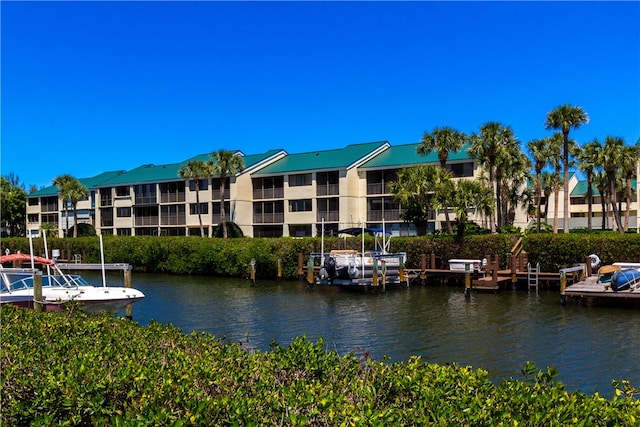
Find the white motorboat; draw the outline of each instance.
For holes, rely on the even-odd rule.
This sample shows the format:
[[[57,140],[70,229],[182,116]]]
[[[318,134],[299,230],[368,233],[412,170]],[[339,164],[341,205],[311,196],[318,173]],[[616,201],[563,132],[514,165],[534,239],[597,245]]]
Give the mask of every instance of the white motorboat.
[[[57,311],[65,309],[65,304],[72,301],[79,302],[82,310],[87,313],[98,313],[102,311],[118,312],[127,305],[138,301],[144,298],[144,294],[140,291],[133,288],[106,286],[91,286],[82,276],[63,273],[51,259],[18,253],[0,256],[0,304],[10,304],[30,308],[34,306],[34,277],[35,269],[13,268],[4,268],[2,264],[12,262],[30,262],[40,264],[48,273],[42,275],[42,304],[44,309]]]

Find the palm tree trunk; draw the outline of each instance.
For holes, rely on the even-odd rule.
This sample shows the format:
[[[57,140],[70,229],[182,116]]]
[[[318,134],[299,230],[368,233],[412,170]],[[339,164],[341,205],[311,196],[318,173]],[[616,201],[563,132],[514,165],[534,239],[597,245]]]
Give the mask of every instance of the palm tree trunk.
[[[224,190],[225,189],[226,177],[221,173],[220,180],[220,198],[221,202],[220,211],[220,220],[223,230],[223,236],[226,240],[228,237],[226,222],[226,215],[224,203],[225,199]]]
[[[563,185],[564,193],[563,198],[564,204],[563,208],[564,222],[564,233],[569,234],[569,147],[568,149],[569,142],[568,135],[568,131],[563,133],[564,139],[564,153],[563,157],[564,179],[564,187]]]
[[[592,186],[592,177],[590,172],[587,172],[587,186],[588,218],[587,222],[588,224],[588,232],[591,233],[592,229],[592,215],[593,211],[592,202],[592,193],[593,195]]]
[[[74,230],[73,237],[76,238],[77,238],[78,227],[77,214],[77,205],[75,202],[72,206],[74,215]]]
[[[536,174],[536,195],[537,201],[536,199],[537,209],[537,232],[540,233],[541,213],[540,209],[541,207],[541,194],[542,190],[541,181],[541,171],[537,169]]]
[[[614,220],[619,232],[624,235],[624,230],[620,216],[620,214],[616,203],[615,186],[615,171],[609,178],[610,185],[611,199],[611,204]]]
[[[553,229],[553,233],[556,234],[558,233],[558,217],[559,195],[559,171],[556,171],[554,187],[554,214]]]

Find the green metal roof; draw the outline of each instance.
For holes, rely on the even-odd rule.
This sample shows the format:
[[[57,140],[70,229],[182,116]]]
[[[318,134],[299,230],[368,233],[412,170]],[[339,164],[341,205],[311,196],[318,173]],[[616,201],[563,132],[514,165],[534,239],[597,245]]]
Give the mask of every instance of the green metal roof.
[[[101,187],[109,186],[128,185],[144,183],[165,182],[182,180],[179,175],[178,172],[183,165],[192,160],[206,161],[210,160],[210,154],[200,154],[179,163],[160,165],[155,165],[149,164],[138,167],[112,179],[101,183]],[[243,155],[242,158],[245,166],[245,170],[250,170],[254,167],[283,152],[281,149],[274,149],[261,154],[247,155]],[[236,153],[242,153],[236,150]]]
[[[420,143],[393,146],[383,152],[360,166],[360,168],[365,169],[400,168],[413,166],[421,164],[439,164],[438,156],[436,151],[432,151],[426,155],[421,155],[417,153],[417,149]],[[472,159],[473,157],[466,153],[471,144],[465,144],[459,152],[449,152],[447,163]]]
[[[118,171],[104,172],[90,178],[78,178],[79,182],[90,190],[94,189],[102,183],[109,180],[127,172],[123,170]],[[59,194],[59,190],[57,186],[53,185],[41,189],[28,195],[28,197],[42,197],[53,196]]]
[[[369,157],[390,147],[388,141],[381,141],[357,144],[352,144],[340,149],[324,150],[319,150],[303,153],[289,154],[285,157],[257,171],[252,175],[266,175],[281,174],[313,170],[340,169],[348,169],[354,166],[359,166],[359,162],[366,162]]]
[[[587,180],[584,181],[579,181],[570,194],[572,196],[587,196]],[[592,183],[592,193],[594,197],[600,195],[598,189]],[[636,179],[632,179],[632,191],[635,192],[637,187]]]

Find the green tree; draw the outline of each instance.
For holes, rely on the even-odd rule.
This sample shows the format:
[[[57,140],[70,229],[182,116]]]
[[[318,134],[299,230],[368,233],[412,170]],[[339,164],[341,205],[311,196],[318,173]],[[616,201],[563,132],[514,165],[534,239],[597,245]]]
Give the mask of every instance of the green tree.
[[[623,161],[624,145],[623,138],[607,136],[605,139],[603,147],[601,151],[601,160],[607,179],[609,190],[609,195],[613,217],[618,230],[620,233],[624,233],[624,229],[621,220],[620,213],[617,206],[616,197],[616,173]]]
[[[453,190],[451,193],[452,199],[450,204],[456,216],[457,238],[462,239],[470,213],[476,212],[485,215],[490,215],[493,205],[493,197],[491,189],[479,181],[465,179],[461,179],[453,183]]]
[[[593,184],[594,174],[599,165],[599,154],[602,148],[602,145],[598,139],[594,139],[583,147],[576,150],[575,156],[577,160],[577,164],[579,169],[585,172],[587,180],[587,196],[588,212],[587,227],[589,234],[592,230],[593,202]]]
[[[50,238],[53,237],[57,237],[57,233],[58,231],[55,223],[52,223],[49,222],[41,224],[40,229],[41,234],[46,236]]]
[[[625,213],[624,231],[629,231],[630,209],[633,197],[632,190],[632,179],[636,173],[636,169],[639,157],[639,151],[640,147],[638,145],[630,146],[625,145],[622,150],[620,167],[625,182],[624,185]]]
[[[438,167],[431,165],[422,165],[413,167],[405,168],[399,170],[395,181],[390,182],[390,191],[401,205],[404,211],[402,215],[403,219],[408,222],[413,222],[416,226],[418,235],[425,235],[428,229],[428,224],[431,212],[432,199],[439,183],[451,178],[451,174]]]
[[[178,170],[178,174],[181,178],[189,181],[193,179],[196,193],[196,207],[198,215],[201,237],[205,236],[204,228],[201,215],[199,191],[200,191],[200,181],[209,179],[213,174],[213,169],[212,164],[199,160],[190,160]]]
[[[65,221],[64,236],[66,237],[68,233],[69,227],[69,206],[70,192],[73,182],[76,178],[68,174],[58,175],[55,179],[54,177],[53,183],[58,189],[60,199],[63,203],[63,208],[65,215]]]
[[[242,158],[240,155],[228,150],[221,149],[210,154],[210,157],[216,161],[210,162],[212,169],[212,174],[220,176],[220,200],[221,204],[220,209],[220,222],[223,227],[223,235],[225,239],[228,237],[228,233],[226,225],[226,215],[224,203],[225,201],[225,185],[228,178],[236,175],[244,170],[244,163]]]
[[[474,156],[482,167],[488,170],[489,178],[489,186],[491,187],[495,205],[500,206],[500,192],[496,184],[496,165],[501,156],[507,155],[510,147],[512,148],[515,140],[513,131],[509,126],[504,126],[498,122],[487,122],[481,126],[478,134],[475,133],[470,136],[471,145],[468,151],[470,155]],[[492,232],[496,232],[496,221],[494,215],[499,213],[499,209],[493,209],[490,227]]]
[[[26,192],[20,183],[19,178],[12,173],[0,178],[0,188],[1,222],[2,228],[6,228],[11,236],[24,236],[26,231]]]
[[[78,179],[68,174],[64,174],[54,178],[53,183],[59,190],[60,198],[63,202],[64,206],[66,221],[65,236],[67,235],[69,228],[69,216],[68,205],[71,204],[74,217],[74,224],[77,224],[77,203],[87,197],[89,193],[88,188],[81,183]],[[74,238],[77,237],[78,227],[74,226]]]
[[[550,161],[551,155],[547,139],[543,138],[529,141],[527,145],[532,157],[534,165],[534,169],[536,174],[536,207],[537,231],[540,232],[541,214],[542,181],[541,180],[542,171]]]
[[[450,152],[458,152],[469,139],[467,135],[450,127],[443,127],[441,128],[434,128],[432,132],[424,132],[420,144],[417,148],[417,153],[421,155],[426,155],[433,151],[437,151],[440,166],[443,170],[447,170],[446,165],[448,158]],[[448,231],[449,235],[453,233],[449,216],[449,206],[443,206]]]
[[[562,147],[563,141],[561,133],[555,133],[552,136],[547,138],[551,156],[551,165],[553,166],[554,174],[554,184],[553,188],[554,204],[553,233],[558,233],[559,198],[560,176],[560,172],[562,169]]]
[[[587,114],[582,107],[569,105],[565,104],[557,107],[548,113],[546,118],[545,125],[546,129],[555,129],[561,131],[563,138],[563,154],[564,184],[564,232],[569,233],[569,157],[570,153],[569,138],[569,133],[572,128],[577,129],[589,121]]]
[[[601,230],[603,231],[608,228],[608,202],[609,194],[607,177],[605,172],[602,170],[594,173],[593,182],[600,195],[600,198],[602,214]]]

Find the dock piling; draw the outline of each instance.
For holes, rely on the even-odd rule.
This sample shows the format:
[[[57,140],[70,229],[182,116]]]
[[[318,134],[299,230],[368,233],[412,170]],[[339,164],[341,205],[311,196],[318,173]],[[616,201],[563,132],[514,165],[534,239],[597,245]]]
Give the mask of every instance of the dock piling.
[[[33,296],[34,302],[34,311],[38,312],[43,310],[43,303],[42,298],[43,300],[42,287],[42,271],[34,271],[33,274],[34,298]]]

